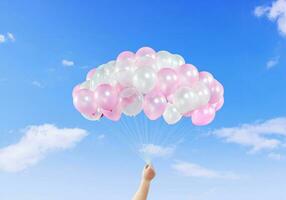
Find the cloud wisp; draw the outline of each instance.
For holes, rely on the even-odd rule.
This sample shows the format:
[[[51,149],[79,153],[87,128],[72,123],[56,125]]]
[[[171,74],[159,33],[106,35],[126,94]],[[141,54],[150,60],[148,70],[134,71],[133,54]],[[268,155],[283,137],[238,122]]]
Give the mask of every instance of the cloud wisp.
[[[229,143],[234,143],[245,146],[250,147],[252,153],[262,150],[273,150],[283,146],[283,143],[286,137],[286,120],[285,116],[280,118],[276,118],[265,121],[258,123],[243,124],[239,126],[235,127],[227,128],[222,128],[212,131],[212,134],[218,137],[223,139]]]
[[[15,42],[16,40],[15,36],[11,33],[9,31],[7,34],[7,37],[10,41]]]
[[[280,57],[275,57],[267,61],[266,66],[267,69],[271,69],[272,68],[279,64]]]
[[[168,157],[172,155],[173,155],[174,151],[175,151],[175,147],[174,146],[164,147],[159,145],[149,144],[143,144],[141,148],[140,147],[139,152],[149,158],[160,157]]]
[[[31,84],[36,87],[39,88],[44,88],[44,86],[41,82],[34,80],[34,82],[33,80]]]
[[[278,153],[269,153],[268,156],[269,159],[274,160],[281,161],[279,160],[284,160],[285,157],[282,155]]]
[[[1,34],[0,35],[0,43],[4,43],[6,40],[5,35]]]
[[[101,134],[97,136],[97,140],[103,140],[107,137],[103,134]]]
[[[74,62],[70,60],[63,59],[62,61],[62,65],[66,67],[70,67],[74,66]]]
[[[277,0],[271,3],[273,4],[270,6],[257,6],[254,11],[254,15],[257,17],[260,17],[265,16],[271,21],[277,23],[278,31],[284,36],[286,36],[286,0]]]
[[[15,42],[16,40],[15,36],[10,32],[9,31],[6,35],[4,34],[0,34],[0,44],[3,43],[7,42],[8,41]]]
[[[8,172],[16,172],[21,171],[27,168],[36,164],[50,153],[56,151],[68,149],[73,147],[77,143],[83,139],[88,133],[86,130],[75,128],[59,128],[54,125],[48,124],[37,126],[31,126],[27,127],[24,131],[25,133],[18,143],[7,146],[0,149],[0,170]]]
[[[240,178],[239,176],[232,172],[226,172],[218,171],[206,168],[197,164],[192,163],[188,162],[180,161],[178,161],[172,165],[172,169],[176,171],[178,173],[183,176],[190,177],[204,178],[217,179],[230,179],[235,180]]]

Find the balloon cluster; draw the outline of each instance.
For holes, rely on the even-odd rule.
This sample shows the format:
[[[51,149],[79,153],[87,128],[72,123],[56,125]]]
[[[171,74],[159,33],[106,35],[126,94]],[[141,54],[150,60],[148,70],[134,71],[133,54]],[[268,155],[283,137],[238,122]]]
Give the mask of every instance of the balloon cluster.
[[[143,110],[150,120],[155,120],[162,116],[168,124],[176,124],[183,116],[191,119],[193,124],[199,126],[206,125],[214,120],[216,112],[223,106],[224,100],[224,89],[221,83],[214,79],[213,75],[208,72],[199,72],[197,68],[191,64],[186,64],[184,58],[177,54],[172,54],[166,51],[155,52],[152,48],[144,47],[135,52],[125,51],[119,54],[116,61],[111,61],[91,70],[87,75],[85,82],[75,87],[73,91],[73,102],[76,109],[85,117],[90,120],[98,120],[103,116],[115,121],[119,120],[122,113],[128,116],[135,116]]]

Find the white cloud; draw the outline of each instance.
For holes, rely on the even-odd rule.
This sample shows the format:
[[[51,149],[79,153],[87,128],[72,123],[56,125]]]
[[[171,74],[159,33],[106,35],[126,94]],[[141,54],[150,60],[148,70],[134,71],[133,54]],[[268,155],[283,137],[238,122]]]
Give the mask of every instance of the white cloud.
[[[6,40],[5,35],[1,34],[0,35],[0,43],[4,43]]]
[[[62,61],[62,65],[65,66],[69,67],[74,66],[74,62],[69,60],[63,59]]]
[[[5,35],[4,34],[0,34],[0,43],[3,43],[9,40],[10,41],[15,42],[16,39],[15,38],[13,34],[9,32]]]
[[[285,36],[286,36],[286,0],[277,0],[273,2],[271,6],[257,6],[254,11],[255,16],[260,17],[265,16],[270,20],[277,23],[278,29],[281,34]]]
[[[172,168],[181,175],[188,177],[192,177],[209,178],[231,179],[239,179],[239,176],[231,172],[223,172],[210,169],[208,169],[197,164],[192,163],[188,162],[178,161],[176,163],[172,165]]]
[[[286,118],[280,117],[282,118],[276,118],[265,121],[259,123],[245,124],[236,127],[226,128],[222,128],[212,131],[212,135],[213,134],[220,138],[223,138],[226,142],[230,143],[234,143],[250,147],[252,152],[256,152],[260,150],[272,150],[279,147],[283,147],[283,142],[282,138],[286,139]]]
[[[99,135],[97,137],[98,140],[102,140],[105,139],[105,135],[103,134]]]
[[[279,57],[275,57],[275,58],[270,59],[266,64],[267,69],[270,69],[274,67],[279,63],[279,59],[281,59]]]
[[[151,144],[143,144],[141,148],[140,150],[139,148],[139,152],[143,154],[148,157],[166,157],[170,156],[174,153],[175,149],[175,147],[165,147],[157,145]]]
[[[267,13],[270,9],[269,7],[261,6],[257,6],[254,11],[254,15],[258,17],[260,17]]]
[[[17,41],[16,40],[15,37],[12,33],[8,32],[7,34],[7,38],[11,40],[13,42]]]
[[[34,80],[33,82],[32,80],[32,85],[39,88],[44,88],[44,86],[41,82]]]
[[[48,153],[53,152],[59,150],[64,150],[72,147],[78,142],[82,139],[88,134],[86,130],[75,128],[62,128],[62,129],[50,124],[46,124],[38,126],[29,126],[24,130],[25,134],[20,140],[19,142],[0,149],[0,170],[10,172],[18,172],[38,163],[41,159],[45,158]]]
[[[284,156],[280,154],[276,153],[269,153],[268,155],[268,159],[269,158],[273,160],[277,160],[277,161],[285,159],[284,158]]]

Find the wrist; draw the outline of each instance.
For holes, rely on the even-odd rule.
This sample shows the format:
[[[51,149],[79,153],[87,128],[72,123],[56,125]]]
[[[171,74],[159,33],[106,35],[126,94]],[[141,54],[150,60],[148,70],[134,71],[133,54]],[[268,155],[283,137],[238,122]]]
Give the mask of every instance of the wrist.
[[[141,185],[144,185],[149,186],[151,181],[152,180],[148,180],[143,178],[141,182]]]

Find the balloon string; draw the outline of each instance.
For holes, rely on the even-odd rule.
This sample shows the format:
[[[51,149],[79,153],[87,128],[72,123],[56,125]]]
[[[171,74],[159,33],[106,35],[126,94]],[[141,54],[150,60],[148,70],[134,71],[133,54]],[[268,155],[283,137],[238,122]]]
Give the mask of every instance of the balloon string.
[[[125,123],[125,119],[122,119],[121,121],[121,125],[124,127],[122,132],[126,134],[124,135],[127,136],[128,140],[129,138],[130,143],[128,141],[129,145],[131,143],[131,147],[132,151],[136,153],[143,161],[145,159],[138,153],[136,145],[136,138],[134,138],[135,135],[128,125],[126,121]]]
[[[180,123],[173,126],[162,126],[162,119],[158,119],[157,121],[152,121],[152,123],[148,122],[148,119],[143,114],[133,118],[126,117],[122,117],[119,122],[115,124],[106,123],[107,127],[106,130],[109,130],[115,128],[114,132],[117,137],[122,140],[127,144],[131,151],[135,153],[138,157],[146,162],[150,159],[148,152],[144,152],[140,151],[144,147],[143,145],[153,144],[163,148],[166,147],[176,147],[180,143],[181,143],[186,136],[193,136],[193,134],[197,130],[192,130],[192,134],[187,131],[193,129],[184,123]]]
[[[116,134],[114,134],[117,139],[122,140],[122,134],[126,135],[126,129],[122,129],[121,127],[118,129],[120,130],[119,132],[117,128],[116,127],[116,126],[111,125],[110,126],[108,122],[106,129],[107,130],[113,129],[115,130],[111,130]],[[127,147],[133,152],[134,150],[133,145],[132,147],[133,142],[131,142],[130,137],[126,137],[129,142],[125,142],[127,143]],[[141,156],[139,155],[138,155],[139,157]],[[120,124],[118,125],[120,126]]]

